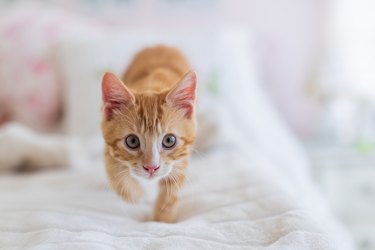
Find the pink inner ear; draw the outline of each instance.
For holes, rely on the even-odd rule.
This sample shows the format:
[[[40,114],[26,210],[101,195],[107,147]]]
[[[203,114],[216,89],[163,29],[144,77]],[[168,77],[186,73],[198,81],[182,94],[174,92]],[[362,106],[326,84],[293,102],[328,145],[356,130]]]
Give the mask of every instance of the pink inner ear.
[[[196,100],[196,76],[194,72],[189,72],[177,86],[174,90],[168,94],[167,99],[168,102],[175,107],[179,109],[183,109],[186,112],[185,115],[186,118],[191,118],[193,113],[195,98]]]
[[[102,87],[102,99],[104,103],[104,114],[107,120],[111,119],[113,112],[113,110],[118,109],[123,105],[129,105],[133,103],[135,99],[133,95],[117,77],[113,74],[108,72],[103,76]]]
[[[174,94],[173,99],[173,103],[176,107],[180,109],[184,109],[186,112],[186,118],[191,118],[193,112],[193,108],[195,97],[195,83],[190,86],[180,90],[177,90]]]

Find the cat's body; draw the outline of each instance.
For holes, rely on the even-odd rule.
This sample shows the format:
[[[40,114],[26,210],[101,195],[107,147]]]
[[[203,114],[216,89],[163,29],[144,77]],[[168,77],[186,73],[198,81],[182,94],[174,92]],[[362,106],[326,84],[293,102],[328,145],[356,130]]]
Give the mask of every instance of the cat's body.
[[[123,83],[111,73],[106,73],[103,79],[103,115],[102,130],[105,143],[105,161],[108,177],[113,188],[125,201],[136,202],[144,192],[139,183],[139,179],[159,180],[160,188],[159,194],[155,207],[154,220],[168,222],[174,222],[179,190],[184,182],[190,149],[195,138],[195,129],[196,125],[194,112],[196,95],[196,80],[195,73],[189,72],[190,68],[186,59],[177,49],[160,46],[147,48],[136,55],[123,77]]]

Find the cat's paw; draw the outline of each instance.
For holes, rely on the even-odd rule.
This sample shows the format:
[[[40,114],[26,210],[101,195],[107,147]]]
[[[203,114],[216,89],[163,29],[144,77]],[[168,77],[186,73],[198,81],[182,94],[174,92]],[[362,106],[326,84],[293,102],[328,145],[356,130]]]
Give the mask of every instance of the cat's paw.
[[[154,215],[153,220],[159,222],[171,223],[175,223],[177,221],[177,217],[175,212],[171,211],[168,212],[164,211],[155,211]]]

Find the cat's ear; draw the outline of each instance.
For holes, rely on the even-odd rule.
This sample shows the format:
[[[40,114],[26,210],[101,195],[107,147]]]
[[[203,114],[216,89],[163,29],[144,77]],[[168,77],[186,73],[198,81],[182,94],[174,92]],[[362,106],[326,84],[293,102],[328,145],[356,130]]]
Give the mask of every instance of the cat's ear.
[[[135,101],[135,97],[122,81],[116,77],[113,73],[106,72],[103,77],[102,82],[102,98],[104,106],[103,108],[104,114],[107,120],[110,119],[114,110],[119,108],[124,105],[127,106],[134,105]]]
[[[167,104],[177,108],[185,111],[185,117],[190,119],[193,113],[196,99],[196,75],[194,71],[189,71],[183,78],[172,90],[168,93],[166,98]]]

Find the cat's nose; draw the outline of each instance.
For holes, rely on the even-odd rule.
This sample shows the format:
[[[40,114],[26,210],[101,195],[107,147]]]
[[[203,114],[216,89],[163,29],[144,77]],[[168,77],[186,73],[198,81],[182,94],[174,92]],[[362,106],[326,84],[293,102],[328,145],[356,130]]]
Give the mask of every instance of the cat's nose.
[[[152,175],[155,172],[159,169],[159,166],[153,165],[147,165],[142,167],[147,171],[148,171],[148,173]]]

